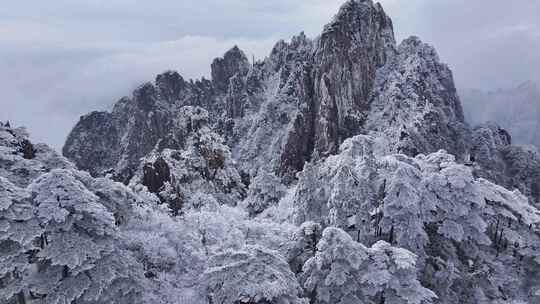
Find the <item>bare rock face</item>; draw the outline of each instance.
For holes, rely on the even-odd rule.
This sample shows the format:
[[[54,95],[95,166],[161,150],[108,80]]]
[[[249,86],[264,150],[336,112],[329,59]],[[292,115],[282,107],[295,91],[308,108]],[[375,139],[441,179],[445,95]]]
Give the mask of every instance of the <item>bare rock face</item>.
[[[371,1],[365,1],[351,0],[344,4],[332,22],[326,26],[317,44],[313,60],[315,65],[313,73],[315,98],[315,109],[318,113],[315,123],[315,153],[322,156],[335,153],[340,145],[346,138],[358,134],[365,120],[365,116],[370,106],[369,98],[373,88],[377,69],[383,66],[394,51],[395,45],[392,22],[379,4],[375,4]]]
[[[225,53],[224,58],[218,58],[214,60],[211,66],[211,70],[212,80],[217,90],[221,92],[226,92],[229,87],[229,81],[233,76],[238,75],[244,76],[248,71],[250,67],[249,61],[243,52],[236,45],[232,49]]]
[[[26,159],[33,159],[36,155],[36,151],[33,145],[28,139],[25,139],[20,142],[20,147],[19,151],[23,153],[23,157]]]
[[[77,165],[79,169],[87,171],[94,176],[96,176],[109,169],[115,166],[118,159],[118,149],[120,142],[120,136],[118,127],[111,113],[103,112],[93,112],[87,115],[82,116],[79,122],[69,135],[62,151],[65,156],[69,158]]]
[[[157,76],[155,81],[157,89],[159,93],[159,98],[168,101],[169,103],[173,103],[178,100],[182,99],[188,85],[184,80],[182,76],[177,72],[173,71],[169,71],[164,73]]]
[[[163,158],[159,157],[154,162],[143,164],[143,177],[142,184],[146,186],[151,193],[157,193],[164,188],[166,182],[170,182],[170,169],[166,161]]]

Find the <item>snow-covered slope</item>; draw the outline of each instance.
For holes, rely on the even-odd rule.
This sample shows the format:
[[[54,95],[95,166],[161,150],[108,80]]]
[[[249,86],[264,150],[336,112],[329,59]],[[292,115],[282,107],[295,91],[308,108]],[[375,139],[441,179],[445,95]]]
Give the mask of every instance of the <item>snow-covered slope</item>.
[[[455,155],[460,160],[468,150],[468,134],[470,130],[464,121],[464,116],[460,101],[454,85],[452,74],[448,67],[440,62],[437,54],[434,48],[422,42],[416,37],[411,37],[402,42],[397,49],[397,53],[387,65],[379,71],[375,88],[374,96],[368,116],[367,130],[375,132],[388,139],[388,150],[413,156],[422,153],[434,152],[440,149],[444,149]]]

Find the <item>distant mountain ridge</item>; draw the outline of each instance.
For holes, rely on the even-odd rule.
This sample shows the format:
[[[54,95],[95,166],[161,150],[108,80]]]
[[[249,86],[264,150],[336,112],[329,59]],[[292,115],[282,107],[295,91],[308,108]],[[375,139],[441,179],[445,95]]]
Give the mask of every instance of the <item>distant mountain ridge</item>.
[[[474,124],[478,124],[490,121],[494,121],[500,124],[511,133],[515,144],[533,144],[540,148],[540,85],[533,81],[528,81],[509,89],[500,89],[491,91],[487,91],[476,89],[463,89],[459,91],[468,114],[467,120]]]

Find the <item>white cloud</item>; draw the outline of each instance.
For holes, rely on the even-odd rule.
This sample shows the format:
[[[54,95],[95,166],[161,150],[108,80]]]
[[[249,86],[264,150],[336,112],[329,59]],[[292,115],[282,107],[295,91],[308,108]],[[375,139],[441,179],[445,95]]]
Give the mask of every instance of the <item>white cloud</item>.
[[[254,40],[240,38],[236,39],[218,39],[210,37],[188,36],[177,40],[152,43],[111,44],[98,46],[79,46],[70,48],[63,45],[50,45],[24,52],[23,56],[18,56],[15,50],[10,55],[12,60],[0,60],[0,89],[3,93],[2,106],[3,110],[0,114],[0,120],[10,119],[17,124],[27,125],[36,140],[45,141],[60,149],[68,132],[80,115],[93,110],[103,110],[109,108],[116,99],[128,94],[138,85],[147,81],[151,81],[156,74],[171,69],[180,71],[185,78],[199,78],[203,76],[209,78],[211,61],[236,44],[242,46],[246,53],[261,58],[270,50],[277,38]]]

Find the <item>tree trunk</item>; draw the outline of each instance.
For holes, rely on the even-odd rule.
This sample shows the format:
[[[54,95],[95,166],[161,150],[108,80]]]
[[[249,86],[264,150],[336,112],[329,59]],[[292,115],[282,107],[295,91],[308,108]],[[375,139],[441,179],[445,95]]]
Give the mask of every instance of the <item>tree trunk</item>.
[[[18,304],[26,304],[26,299],[24,291],[22,291],[18,293],[17,298]]]

